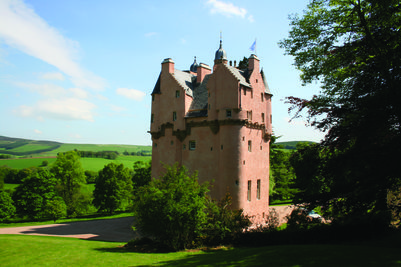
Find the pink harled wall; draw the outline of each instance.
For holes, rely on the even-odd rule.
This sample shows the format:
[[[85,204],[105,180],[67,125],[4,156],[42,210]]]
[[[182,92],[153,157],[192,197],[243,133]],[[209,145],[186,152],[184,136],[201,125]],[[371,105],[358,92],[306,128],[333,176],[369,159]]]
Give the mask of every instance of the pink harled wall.
[[[255,216],[257,222],[268,213],[269,185],[269,141],[265,134],[271,134],[271,95],[266,93],[259,67],[259,59],[252,55],[249,59],[249,67],[251,74],[249,78],[250,87],[241,85],[228,66],[223,63],[215,66],[214,71],[208,82],[208,103],[211,107],[208,111],[208,117],[194,118],[184,118],[193,98],[186,95],[171,75],[171,71],[174,71],[174,63],[170,60],[162,62],[161,85],[162,94],[155,94],[152,104],[152,112],[154,116],[154,121],[151,125],[151,132],[158,132],[162,124],[171,123],[164,131],[165,135],[153,140],[152,161],[152,177],[159,177],[164,171],[162,163],[171,165],[177,162],[185,166],[192,172],[197,171],[200,182],[211,181],[213,186],[210,193],[213,198],[219,200],[229,191],[232,197],[233,208],[237,209],[242,208],[247,214]],[[171,132],[178,130],[185,130],[186,124],[191,122],[198,123],[196,127],[191,127],[190,133],[182,142]],[[200,122],[208,122],[218,120],[220,125],[217,133],[213,133],[209,125],[199,125]],[[190,150],[189,141],[196,141],[196,149]],[[177,122],[172,120],[172,111],[177,111]],[[180,99],[175,97],[175,90],[182,90]],[[226,110],[231,110],[231,117],[227,117]]]

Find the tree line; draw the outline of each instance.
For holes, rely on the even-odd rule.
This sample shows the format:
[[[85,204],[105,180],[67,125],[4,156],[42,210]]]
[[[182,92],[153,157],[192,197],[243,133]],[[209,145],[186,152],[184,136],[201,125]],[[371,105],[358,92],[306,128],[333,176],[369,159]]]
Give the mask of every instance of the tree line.
[[[31,168],[17,171],[7,168],[0,168],[0,207],[2,211],[0,215],[0,220],[16,217],[21,219],[26,218],[31,220],[56,219],[63,217],[73,217],[99,212],[105,212],[112,214],[117,210],[126,210],[132,208],[132,194],[137,187],[150,182],[150,163],[136,162],[133,169],[126,168],[123,164],[110,163],[97,173],[83,170],[78,153],[74,151],[59,154],[54,164],[50,167]],[[9,181],[10,173],[17,173],[19,184],[11,194],[4,190],[4,180]],[[95,189],[93,194],[87,190],[87,180],[95,183]]]

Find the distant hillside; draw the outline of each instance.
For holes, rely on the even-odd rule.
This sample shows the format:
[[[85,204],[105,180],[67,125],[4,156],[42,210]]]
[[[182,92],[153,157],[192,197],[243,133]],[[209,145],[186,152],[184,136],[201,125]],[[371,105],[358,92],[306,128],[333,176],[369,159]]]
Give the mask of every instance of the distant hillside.
[[[276,142],[275,144],[283,146],[286,149],[296,149],[296,145],[301,142],[304,143],[302,142],[310,143],[314,143],[316,142],[306,141],[289,141],[285,142]]]
[[[110,145],[104,144],[73,144],[50,141],[40,141],[25,139],[0,136],[0,154],[5,154],[17,156],[47,157],[56,156],[60,152],[64,152],[74,150],[99,152],[97,151],[116,151],[121,154],[125,152],[144,152],[151,153],[151,146],[129,145],[116,145],[112,144]]]

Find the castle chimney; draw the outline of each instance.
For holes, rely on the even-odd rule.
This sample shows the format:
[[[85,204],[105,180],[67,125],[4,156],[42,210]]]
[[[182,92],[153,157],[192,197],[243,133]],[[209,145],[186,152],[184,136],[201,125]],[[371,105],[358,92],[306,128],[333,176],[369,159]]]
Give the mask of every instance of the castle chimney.
[[[165,73],[163,72],[170,73],[174,73],[174,62],[171,58],[167,58],[163,60],[162,65],[162,72]]]
[[[229,64],[231,67],[232,65],[232,61],[230,59]]]
[[[258,72],[259,72],[259,63],[260,61],[255,54],[252,54],[249,58],[248,69],[250,70],[254,70]]]
[[[197,83],[201,83],[206,75],[210,74],[211,72],[211,68],[207,65],[203,63],[200,63],[197,69]]]
[[[236,67],[236,60],[234,60],[234,67]]]

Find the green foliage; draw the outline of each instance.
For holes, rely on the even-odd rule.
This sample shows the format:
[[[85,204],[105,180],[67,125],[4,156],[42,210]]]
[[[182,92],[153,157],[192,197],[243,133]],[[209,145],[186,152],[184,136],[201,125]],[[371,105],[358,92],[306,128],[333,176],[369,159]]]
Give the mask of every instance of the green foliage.
[[[247,57],[245,57],[239,62],[238,67],[238,69],[245,70],[247,70],[248,69],[249,61]]]
[[[67,214],[67,207],[64,201],[61,197],[57,196],[47,202],[43,214],[44,212],[44,217],[49,218],[50,218],[55,222],[59,219],[65,217]]]
[[[59,154],[56,161],[51,169],[52,173],[53,173],[57,180],[57,184],[56,188],[59,194],[63,199],[67,207],[67,215],[71,217],[72,216],[76,216],[78,209],[79,204],[82,199],[80,191],[81,186],[85,184],[85,177],[83,169],[80,162],[78,154],[74,151],[70,151],[68,152]]]
[[[293,196],[297,189],[293,187],[295,176],[294,172],[290,163],[290,152],[283,150],[281,145],[276,144],[276,141],[279,137],[272,136],[271,140],[270,149],[270,178],[269,197],[271,202],[279,200],[290,200]]]
[[[93,184],[95,183],[98,176],[98,172],[89,170],[85,170],[85,176],[87,185],[88,184]]]
[[[93,194],[94,196],[93,204],[101,211],[106,211],[110,214],[113,214],[115,210],[122,208],[129,204],[131,195],[133,190],[130,170],[128,168],[124,168],[123,164],[118,165],[114,163],[111,163],[107,165],[100,171],[96,180],[95,189]]]
[[[7,219],[13,216],[16,210],[15,205],[14,207],[12,199],[11,197],[7,192],[0,190],[0,221]]]
[[[136,227],[143,233],[151,236],[155,238],[162,244],[172,249],[177,250],[194,246],[195,241],[201,233],[206,220],[206,215],[204,211],[206,208],[208,187],[207,183],[199,185],[196,173],[190,176],[185,168],[176,165],[172,167],[166,167],[166,173],[158,179],[153,180],[147,185],[139,188],[134,198],[134,213],[136,220]]]
[[[200,240],[203,245],[213,246],[225,244],[232,244],[243,232],[246,229],[251,225],[250,217],[244,214],[242,210],[231,210],[231,203],[232,199],[229,193],[227,192],[225,197],[217,203],[208,198],[206,211],[207,217],[207,221],[203,227]]]
[[[401,12],[399,0],[369,0],[349,1],[315,0],[311,1],[302,17],[294,16],[291,20],[292,28],[287,39],[282,41],[281,45],[295,60],[295,65],[301,72],[301,79],[305,84],[314,81],[321,81],[321,92],[310,100],[288,97],[288,103],[292,104],[291,110],[295,111],[294,118],[301,116],[304,110],[307,114],[307,120],[314,126],[327,132],[324,142],[322,142],[324,166],[319,166],[318,175],[312,178],[318,182],[317,189],[323,184],[329,187],[330,194],[321,194],[317,202],[328,205],[339,223],[368,223],[386,227],[390,224],[391,214],[387,201],[388,192],[401,188],[401,178],[396,155],[401,151],[401,92],[399,88],[401,81],[401,36],[399,28],[401,24]]]
[[[45,169],[40,168],[28,175],[22,182],[15,190],[12,197],[15,205],[17,214],[21,216],[28,216],[30,220],[35,220],[43,218],[47,203],[56,197],[55,186],[57,182],[52,173]]]
[[[137,189],[143,186],[148,185],[151,180],[151,161],[147,162],[140,161],[136,161],[134,164],[133,168],[133,174],[132,178],[134,193],[135,193]]]

